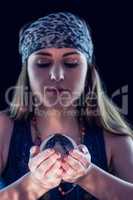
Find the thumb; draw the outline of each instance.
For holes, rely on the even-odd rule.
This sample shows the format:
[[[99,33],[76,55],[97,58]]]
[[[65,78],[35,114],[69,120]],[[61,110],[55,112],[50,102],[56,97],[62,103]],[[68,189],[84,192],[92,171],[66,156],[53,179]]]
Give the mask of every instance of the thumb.
[[[77,146],[79,147],[78,148],[82,153],[87,154],[89,153],[88,149],[85,145],[81,144]]]
[[[30,158],[31,158],[37,155],[40,151],[40,150],[39,146],[32,146],[30,150]]]

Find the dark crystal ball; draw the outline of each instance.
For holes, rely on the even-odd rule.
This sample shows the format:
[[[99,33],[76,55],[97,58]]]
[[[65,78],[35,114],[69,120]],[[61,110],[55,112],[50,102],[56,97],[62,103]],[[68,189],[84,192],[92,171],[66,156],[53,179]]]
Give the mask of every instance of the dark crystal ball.
[[[73,139],[65,135],[63,135],[59,133],[56,133],[50,136],[42,142],[41,147],[40,145],[40,150],[42,151],[47,149],[50,148],[54,148],[56,152],[62,153],[61,154],[63,158],[65,156],[63,155],[68,155],[70,150],[74,149],[77,145]]]

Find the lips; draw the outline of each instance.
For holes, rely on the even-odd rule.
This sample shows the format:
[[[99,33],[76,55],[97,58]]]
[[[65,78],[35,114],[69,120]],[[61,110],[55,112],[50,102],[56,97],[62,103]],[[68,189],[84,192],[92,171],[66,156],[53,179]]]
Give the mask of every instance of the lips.
[[[68,89],[58,88],[56,89],[60,92],[69,92],[69,90]]]
[[[61,93],[62,92],[67,92],[65,91],[70,92],[70,90],[62,88],[56,88],[50,87],[52,88],[47,88],[47,91],[50,92],[56,92],[57,94],[57,92]]]
[[[56,92],[57,90],[53,88],[47,88],[47,91],[50,92]]]

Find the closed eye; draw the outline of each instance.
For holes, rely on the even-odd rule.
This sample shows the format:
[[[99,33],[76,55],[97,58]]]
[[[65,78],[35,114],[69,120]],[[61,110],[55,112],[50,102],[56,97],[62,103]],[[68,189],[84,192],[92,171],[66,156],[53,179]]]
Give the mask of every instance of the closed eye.
[[[68,68],[74,68],[79,66],[79,63],[64,63],[64,66]],[[52,63],[37,63],[37,65],[36,63],[37,67],[41,68],[45,68],[50,67]]]
[[[64,65],[69,68],[74,68],[79,66],[79,63],[77,62],[70,62],[72,63],[68,62],[65,62]]]
[[[50,66],[52,64],[50,63],[37,63],[37,65],[36,63],[37,67],[42,68],[46,68]]]

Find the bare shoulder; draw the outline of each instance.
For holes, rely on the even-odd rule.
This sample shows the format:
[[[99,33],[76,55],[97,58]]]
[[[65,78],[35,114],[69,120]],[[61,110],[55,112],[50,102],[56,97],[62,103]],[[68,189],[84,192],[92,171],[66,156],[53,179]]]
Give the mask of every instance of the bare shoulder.
[[[133,139],[129,136],[122,135],[112,134],[106,131],[104,131],[104,135],[106,150],[107,155],[108,159],[108,165],[112,168],[114,173],[119,177],[131,182],[133,182],[133,173],[131,173],[131,168],[133,168]]]
[[[133,139],[130,137],[132,136],[124,135],[113,134],[106,131],[104,131],[104,137],[107,148],[107,149],[110,148],[111,153],[114,154],[119,153],[117,152],[122,152],[123,150],[130,149],[132,152],[133,148]]]
[[[7,138],[7,134],[11,131],[8,131],[12,128],[13,124],[13,120],[5,113],[3,112],[0,112],[0,141],[2,141]]]
[[[111,164],[112,154],[112,150],[111,146],[112,140],[112,135],[106,131],[104,130],[103,132],[105,144],[106,156],[107,154],[108,167],[111,168]]]
[[[13,127],[13,121],[6,113],[2,112],[0,112],[0,174],[1,172],[4,167],[5,166],[8,154],[9,147],[11,136],[12,131]]]

